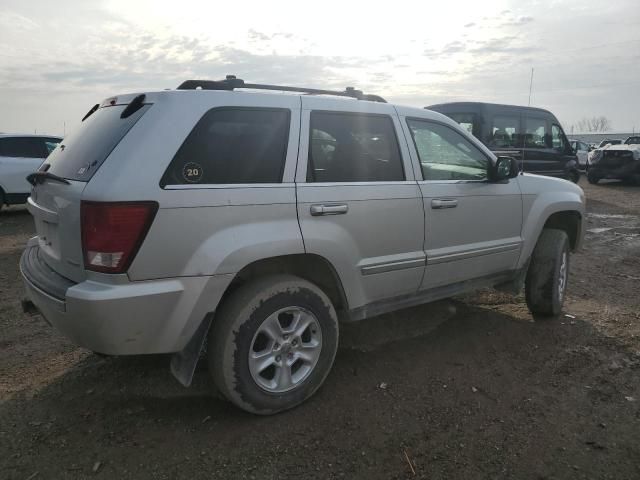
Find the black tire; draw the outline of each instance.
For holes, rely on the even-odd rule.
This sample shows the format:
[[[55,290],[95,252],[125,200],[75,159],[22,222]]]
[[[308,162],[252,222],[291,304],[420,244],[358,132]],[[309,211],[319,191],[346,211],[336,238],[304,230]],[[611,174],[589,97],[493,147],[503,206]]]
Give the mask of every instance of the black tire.
[[[575,169],[569,171],[567,175],[567,179],[577,184],[579,182],[580,178],[580,174],[579,170]]]
[[[534,316],[545,317],[558,316],[561,312],[565,296],[569,269],[569,240],[565,231],[554,229],[544,229],[539,238],[533,252],[525,281],[525,294],[527,306]],[[565,262],[563,275],[562,270],[563,257]]]
[[[290,275],[270,275],[244,285],[234,292],[226,299],[216,315],[208,339],[209,344],[208,357],[209,369],[217,388],[227,399],[242,409],[255,414],[267,415],[293,408],[308,399],[322,384],[330,371],[337,351],[339,330],[336,312],[329,298],[319,287],[303,279]],[[277,318],[272,315],[287,308],[296,309],[312,314],[313,335],[320,331],[321,339],[316,362],[307,375],[287,391],[275,392],[269,391],[259,384],[250,368],[249,355],[254,352],[261,330],[269,318],[275,318],[281,327],[280,313]],[[281,352],[290,351],[296,343],[292,339],[295,334],[291,333],[291,338],[281,345],[267,337],[270,344],[265,351],[274,351],[279,346]],[[290,380],[294,372],[295,362],[288,368]],[[285,364],[294,353],[283,353]],[[274,363],[274,372],[280,372],[277,368],[283,368],[281,363]],[[298,348],[302,349],[303,342],[301,333]]]
[[[591,168],[588,172],[587,177],[588,182],[591,184],[597,184],[600,180],[601,178],[594,173],[592,169]]]

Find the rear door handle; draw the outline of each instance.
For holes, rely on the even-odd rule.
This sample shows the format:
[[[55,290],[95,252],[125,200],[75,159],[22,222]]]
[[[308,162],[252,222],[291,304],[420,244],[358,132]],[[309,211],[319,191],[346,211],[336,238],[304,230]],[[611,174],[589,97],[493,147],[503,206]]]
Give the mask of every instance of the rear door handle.
[[[458,203],[459,202],[455,199],[433,199],[431,202],[431,208],[434,209],[438,209],[453,208],[457,207]]]
[[[333,215],[346,214],[348,211],[348,205],[344,204],[315,204],[310,206],[310,212],[312,216]]]

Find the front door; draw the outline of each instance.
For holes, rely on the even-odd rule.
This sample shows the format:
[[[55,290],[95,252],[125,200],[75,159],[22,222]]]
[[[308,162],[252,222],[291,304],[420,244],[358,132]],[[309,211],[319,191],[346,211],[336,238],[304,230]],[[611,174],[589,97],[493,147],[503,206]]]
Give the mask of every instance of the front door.
[[[301,135],[297,179],[298,214],[306,252],[319,255],[329,261],[339,274],[351,309],[388,298],[415,293],[419,286],[425,269],[424,238],[424,219],[421,193],[415,180],[406,144],[398,141],[402,136],[395,111],[387,104],[302,97]]]
[[[489,156],[477,145],[450,126],[434,121],[419,119],[406,119],[407,137],[413,139],[412,152],[419,160],[423,178],[419,183],[424,202],[425,220],[425,246],[427,265],[421,288],[428,289],[492,275],[515,269],[521,249],[522,199],[517,178],[495,183],[488,182]]]

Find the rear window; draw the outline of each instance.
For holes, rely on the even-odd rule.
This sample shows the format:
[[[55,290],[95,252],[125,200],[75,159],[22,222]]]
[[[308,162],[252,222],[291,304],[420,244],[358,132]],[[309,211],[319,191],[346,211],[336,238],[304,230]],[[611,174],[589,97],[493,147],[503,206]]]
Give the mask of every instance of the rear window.
[[[287,149],[291,111],[284,109],[250,108],[217,108],[206,112],[185,140],[172,160],[160,183],[162,187],[169,185],[198,184],[230,184],[281,183]]]
[[[39,137],[11,137],[0,139],[0,156],[11,157],[34,158],[45,158],[48,154],[43,138]]]
[[[89,181],[104,161],[127,133],[151,106],[147,104],[125,119],[119,117],[127,105],[120,105],[101,108],[84,120],[76,130],[65,138],[50,154],[46,163],[51,165],[49,172],[64,178],[80,181]]]

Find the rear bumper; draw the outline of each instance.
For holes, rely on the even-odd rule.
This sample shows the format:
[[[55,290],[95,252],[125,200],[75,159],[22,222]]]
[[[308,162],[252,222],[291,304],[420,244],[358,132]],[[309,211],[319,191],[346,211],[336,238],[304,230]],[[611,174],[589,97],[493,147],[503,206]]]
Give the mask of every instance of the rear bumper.
[[[46,267],[33,259],[39,247],[35,246],[26,248],[21,259],[20,266],[28,297],[47,321],[76,344],[96,352],[112,355],[122,355],[172,353],[183,349],[207,313],[213,311],[231,280],[233,275],[190,277],[111,284],[90,280],[75,284],[61,277],[57,280],[69,283],[59,288],[52,288],[55,277],[50,275],[47,281],[42,281],[39,269]],[[64,291],[61,299],[60,291]]]

